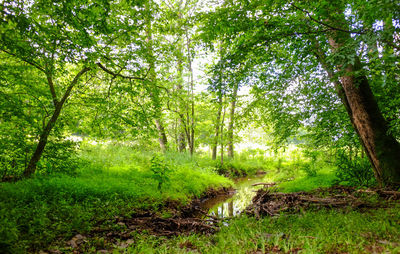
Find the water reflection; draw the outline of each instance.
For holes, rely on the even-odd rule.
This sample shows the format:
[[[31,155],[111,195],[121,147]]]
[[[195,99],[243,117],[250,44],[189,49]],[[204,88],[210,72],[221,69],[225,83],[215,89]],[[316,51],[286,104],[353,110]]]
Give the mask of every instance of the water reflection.
[[[203,208],[209,209],[209,214],[218,217],[222,218],[226,217],[235,216],[241,213],[250,204],[252,199],[255,195],[257,190],[263,186],[251,186],[253,184],[264,181],[265,175],[248,178],[240,178],[235,181],[235,186],[236,192],[225,195],[218,196],[214,198],[210,199],[203,203]]]

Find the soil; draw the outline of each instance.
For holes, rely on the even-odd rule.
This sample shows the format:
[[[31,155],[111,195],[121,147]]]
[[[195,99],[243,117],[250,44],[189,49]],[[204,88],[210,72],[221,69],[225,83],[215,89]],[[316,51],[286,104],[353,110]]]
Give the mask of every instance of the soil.
[[[138,232],[145,234],[145,233],[156,236],[163,236],[170,237],[180,235],[188,235],[193,233],[206,234],[212,234],[220,230],[219,223],[221,219],[208,215],[208,210],[202,207],[202,203],[210,199],[220,195],[228,195],[234,192],[234,188],[221,188],[219,189],[209,189],[199,198],[193,199],[189,204],[182,206],[179,202],[171,200],[165,203],[159,210],[163,212],[141,211],[136,211],[133,215],[124,217],[116,216],[110,221],[101,221],[86,235],[77,234],[73,238],[66,242],[65,250],[75,253],[85,253],[90,252],[88,248],[93,245],[93,242],[98,242],[96,248],[99,253],[112,253],[112,249],[116,246],[125,248],[135,242],[134,235]],[[58,250],[48,250],[48,252],[41,251],[43,253],[62,253]]]
[[[66,250],[76,253],[85,253],[93,246],[93,241],[98,241],[97,251],[101,253],[111,253],[115,246],[124,249],[135,242],[136,233],[170,237],[180,235],[186,235],[194,233],[207,234],[212,234],[219,231],[222,219],[207,215],[208,210],[202,207],[202,203],[211,198],[221,195],[229,195],[234,191],[231,187],[222,189],[210,189],[199,198],[193,200],[190,204],[183,206],[175,201],[166,202],[160,212],[142,211],[130,216],[123,217],[115,216],[112,221],[102,222],[92,229],[90,233],[84,236],[78,234],[66,243]],[[352,187],[337,186],[329,188],[322,188],[309,192],[284,193],[276,192],[274,185],[265,185],[265,188],[258,190],[250,206],[246,208],[246,213],[251,216],[279,216],[282,212],[289,213],[297,213],[303,210],[324,208],[331,209],[367,209],[391,206],[400,199],[400,192],[396,191],[377,189],[358,190]],[[59,251],[48,251],[52,253],[62,253]]]

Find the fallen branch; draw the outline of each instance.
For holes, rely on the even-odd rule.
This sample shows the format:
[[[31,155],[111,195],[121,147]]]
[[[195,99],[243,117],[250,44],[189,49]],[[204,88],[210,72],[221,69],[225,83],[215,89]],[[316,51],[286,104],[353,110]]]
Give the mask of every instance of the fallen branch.
[[[270,189],[262,189],[258,190],[256,195],[253,199],[252,204],[246,209],[246,213],[255,217],[266,216],[276,216],[283,212],[290,212],[295,213],[308,208],[326,208],[331,209],[348,208],[357,209],[366,208],[387,207],[390,203],[390,201],[400,198],[400,192],[388,190],[379,190],[373,191],[369,190],[365,191],[358,191],[351,187],[337,186],[329,188],[322,188],[309,192],[283,193],[274,192]],[[378,202],[371,202],[370,196],[378,194],[384,198]],[[263,186],[263,183],[258,184]],[[364,195],[359,195],[360,193]]]
[[[264,185],[264,187],[269,187],[274,186],[277,184],[275,183],[265,183],[259,182],[261,183],[255,183],[250,186],[255,186]]]

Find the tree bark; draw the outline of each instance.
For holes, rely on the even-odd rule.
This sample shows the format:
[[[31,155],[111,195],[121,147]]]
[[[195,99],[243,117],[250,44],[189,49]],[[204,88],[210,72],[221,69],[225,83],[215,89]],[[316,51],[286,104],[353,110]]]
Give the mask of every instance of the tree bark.
[[[162,152],[166,152],[167,148],[167,143],[168,145],[166,133],[164,128],[162,124],[159,119],[155,119],[156,129],[157,127],[158,133],[158,138],[160,147],[162,151]]]
[[[178,148],[179,152],[184,152],[186,149],[186,142],[184,130],[183,132],[182,129],[183,127],[180,125],[178,129],[179,130],[178,141]]]
[[[187,28],[185,30],[186,37],[187,55],[189,74],[190,72],[189,78],[190,90],[188,90],[188,98],[192,98],[190,100],[190,116],[189,118],[189,113],[187,118],[188,122],[187,126],[190,127],[188,132],[189,134],[187,139],[188,141],[190,154],[193,155],[194,151],[194,137],[195,133],[194,126],[194,119],[195,115],[194,104],[194,84],[193,73],[192,64],[191,53],[190,40]]]
[[[70,94],[72,89],[79,80],[81,76],[85,73],[91,68],[85,67],[77,74],[68,87],[63,96],[61,100],[58,103],[55,93],[54,85],[52,79],[50,75],[48,75],[48,80],[55,108],[55,109],[50,119],[47,123],[45,127],[39,137],[39,141],[37,146],[26,168],[23,173],[24,177],[28,177],[32,175],[36,171],[37,165],[42,155],[47,144],[49,135],[51,131],[55,125],[58,118],[61,112],[63,106]]]
[[[235,83],[233,92],[232,97],[230,112],[230,116],[228,128],[227,134],[228,132],[228,157],[233,158],[234,156],[233,132],[235,119],[235,111],[237,98],[238,84],[236,84]]]
[[[147,59],[146,59],[149,65],[149,73],[148,75],[151,82],[150,86],[152,86],[148,90],[155,112],[155,124],[157,129],[158,135],[158,139],[160,147],[162,152],[166,152],[168,148],[168,142],[167,137],[164,126],[162,122],[162,112],[159,93],[160,93],[159,89],[157,86],[157,78],[155,70],[155,60],[153,51],[152,36],[151,16],[152,12],[151,7],[151,1],[146,1],[146,7],[148,14],[145,21],[146,23],[146,39],[148,54]]]
[[[348,113],[359,136],[368,157],[373,167],[376,179],[381,186],[387,185],[392,186],[396,186],[400,185],[400,145],[397,141],[388,131],[389,130],[387,122],[384,118],[379,108],[371,89],[367,77],[362,74],[360,59],[356,56],[354,64],[338,64],[336,67],[340,74],[340,82],[349,108]],[[351,39],[349,34],[344,32],[333,31],[328,36],[328,40],[332,50],[335,53],[340,53],[344,46],[343,42]]]
[[[178,130],[178,148],[179,152],[182,152],[186,150],[185,130],[184,128],[185,128],[184,124],[181,122],[183,121],[181,118],[179,123]],[[177,90],[178,96],[181,96],[183,87],[182,85],[183,79],[183,72],[182,61],[181,57],[178,56],[178,81]],[[184,110],[184,104],[183,104],[180,99],[179,107],[179,111]]]
[[[220,162],[221,166],[223,165],[224,161],[224,126],[225,118],[226,108],[224,107],[225,103],[221,103],[221,105],[223,108],[222,120],[220,126],[221,126],[220,145]],[[226,102],[226,97],[225,100]]]
[[[219,105],[218,109],[217,116],[215,124],[215,132],[214,139],[212,147],[212,160],[216,160],[217,154],[217,150],[219,133],[220,125],[222,110],[222,94],[220,94],[218,98]]]

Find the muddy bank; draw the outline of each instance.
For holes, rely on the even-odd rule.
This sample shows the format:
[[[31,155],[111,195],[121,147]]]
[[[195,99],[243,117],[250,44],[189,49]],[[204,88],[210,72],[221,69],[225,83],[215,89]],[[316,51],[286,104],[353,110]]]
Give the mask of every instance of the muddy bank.
[[[202,208],[202,203],[211,198],[223,195],[229,195],[234,192],[234,188],[224,188],[217,189],[208,189],[201,197],[193,199],[189,204],[182,206],[178,201],[168,201],[160,208],[160,212],[144,211],[136,213],[130,217],[115,217],[114,224],[125,226],[127,230],[117,235],[106,235],[114,237],[120,236],[123,239],[135,231],[145,231],[152,235],[163,236],[170,236],[194,233],[201,233],[203,234],[214,233],[218,230],[218,226],[215,225],[218,220],[207,215],[207,210]]]
[[[376,189],[358,190],[353,187],[335,186],[330,188],[320,188],[313,191],[307,192],[284,193],[276,192],[274,188],[266,188],[258,190],[256,195],[253,199],[252,204],[245,210],[248,215],[259,217],[264,216],[279,216],[282,212],[289,213],[297,213],[309,209],[319,209],[323,208],[332,209],[357,209],[380,208],[393,206],[400,198],[400,192],[390,190]]]
[[[124,248],[135,243],[136,233],[143,233],[158,236],[167,236],[188,235],[193,233],[204,234],[213,234],[219,230],[219,223],[221,220],[207,214],[208,210],[202,206],[202,203],[210,199],[220,196],[232,195],[236,191],[232,188],[224,188],[217,189],[209,189],[198,198],[193,199],[189,204],[183,205],[176,201],[171,200],[163,204],[157,212],[153,211],[137,211],[129,216],[115,216],[112,220],[98,222],[88,234],[78,234],[67,241],[64,249],[68,252],[81,253],[91,252],[90,250],[95,244],[97,252],[106,253],[112,253],[112,250],[119,247]],[[48,253],[62,253],[59,251],[54,251],[48,250]]]

